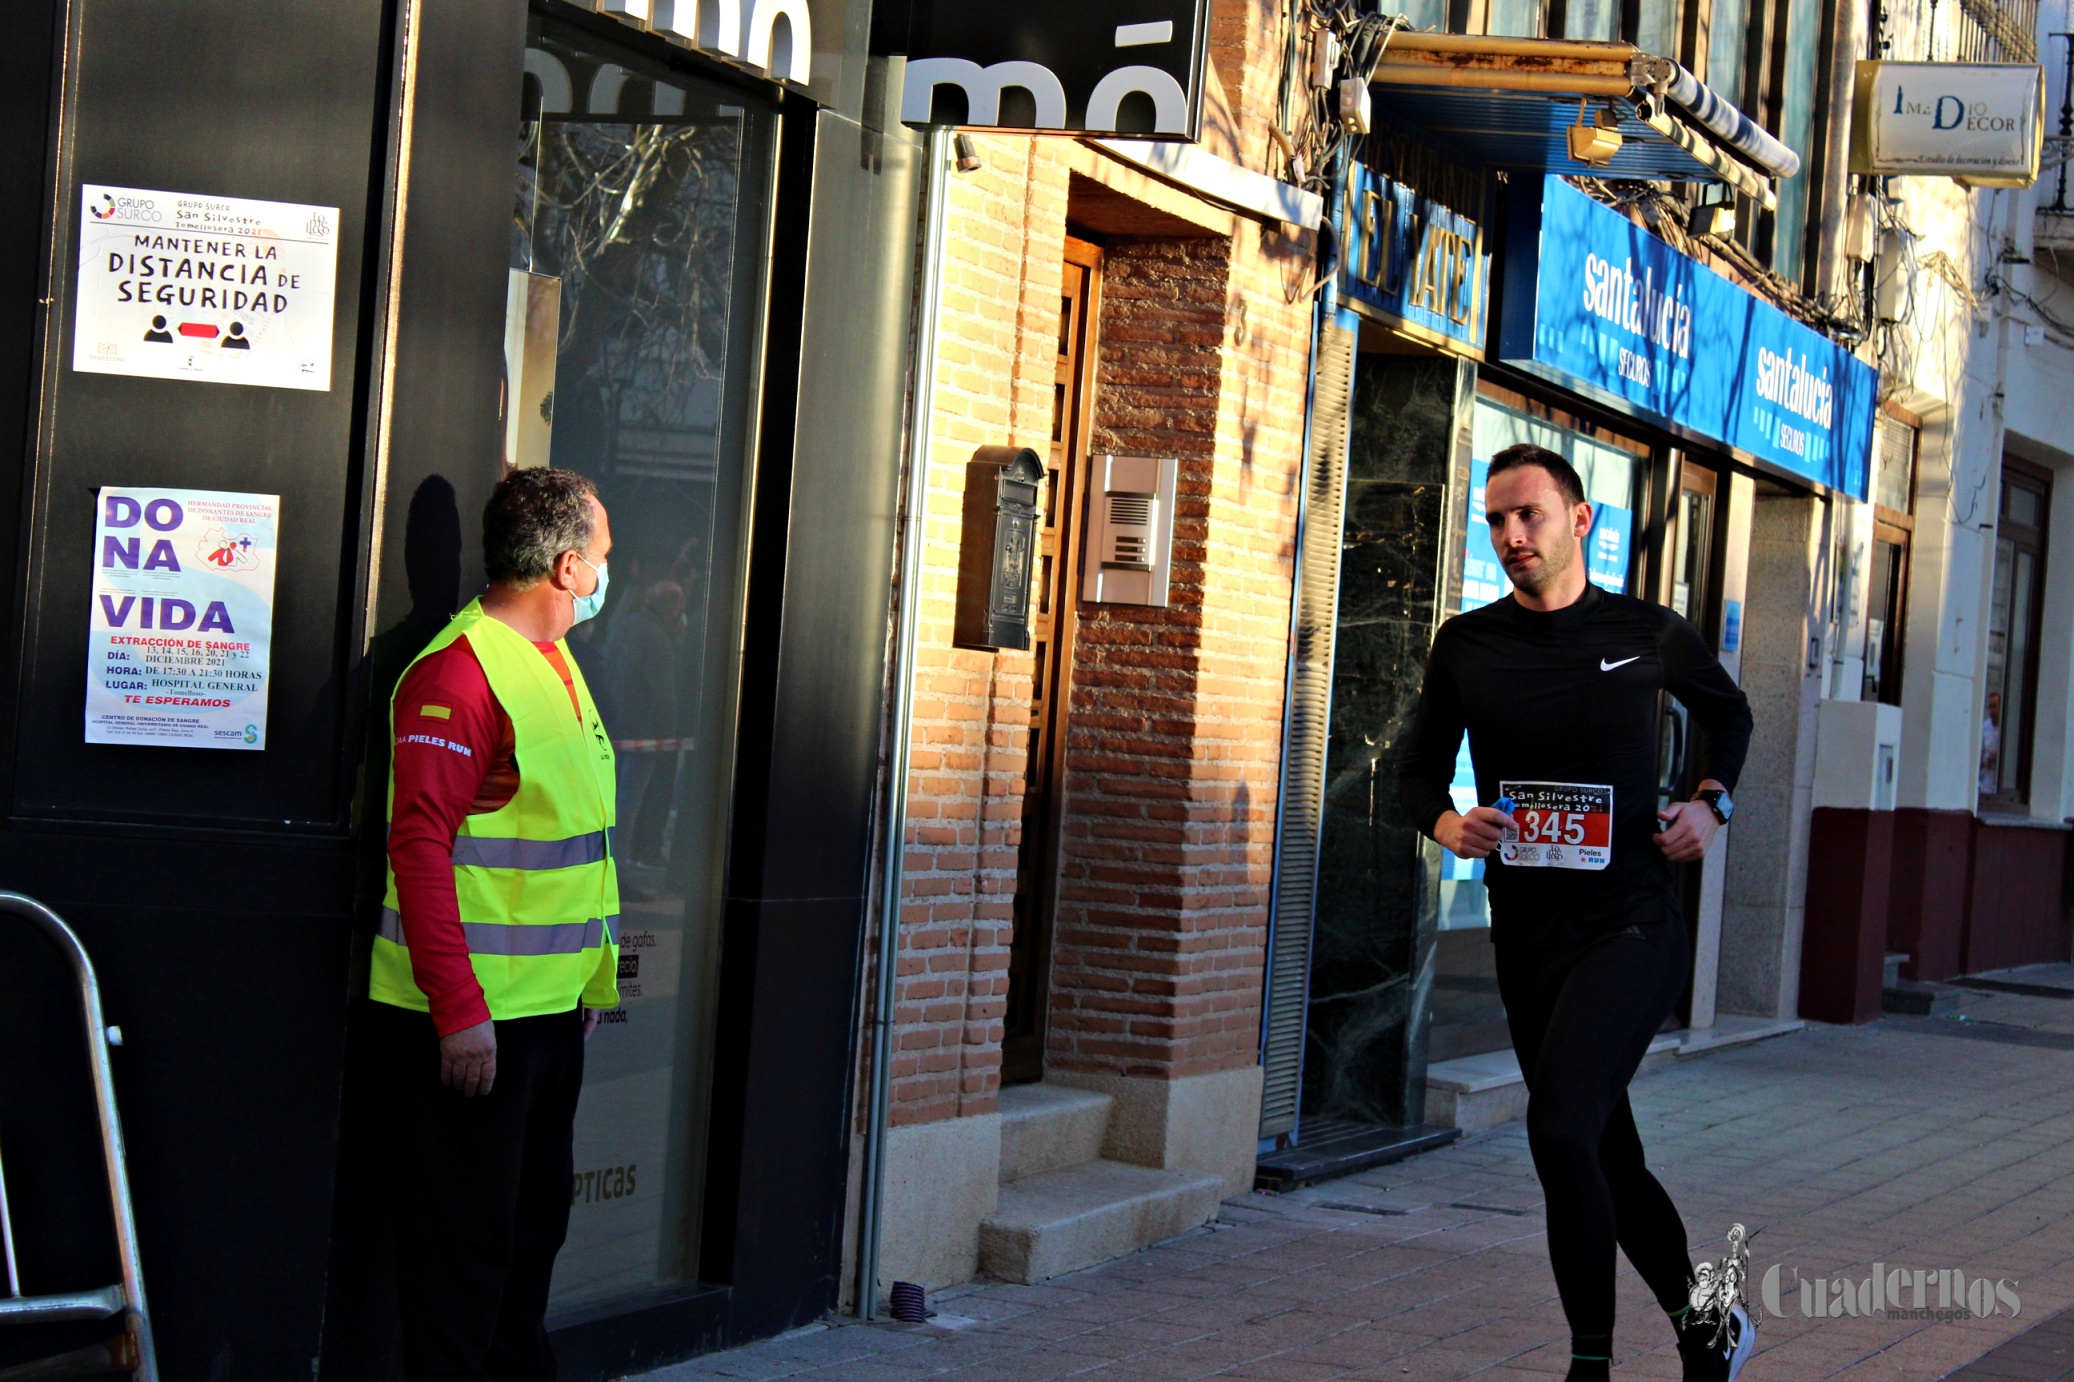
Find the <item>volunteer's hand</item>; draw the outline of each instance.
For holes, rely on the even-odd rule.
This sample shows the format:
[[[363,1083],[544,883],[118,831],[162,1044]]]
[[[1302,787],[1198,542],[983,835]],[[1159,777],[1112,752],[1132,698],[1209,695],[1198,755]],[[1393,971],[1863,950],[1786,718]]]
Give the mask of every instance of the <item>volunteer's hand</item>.
[[[584,1041],[588,1041],[600,1024],[602,1013],[599,1009],[585,1007],[582,1013],[582,1036]]]
[[[1659,815],[1671,824],[1655,836],[1655,842],[1671,862],[1692,862],[1703,858],[1720,826],[1718,818],[1705,802],[1687,801],[1664,807]]]
[[[1466,816],[1448,810],[1434,826],[1434,838],[1457,857],[1468,859],[1481,859],[1491,854],[1501,842],[1505,830],[1517,831],[1518,825],[1512,815],[1486,806],[1476,806]]]
[[[486,1021],[441,1037],[441,1083],[468,1097],[486,1095],[491,1091],[496,1071],[496,1040],[493,1022]]]

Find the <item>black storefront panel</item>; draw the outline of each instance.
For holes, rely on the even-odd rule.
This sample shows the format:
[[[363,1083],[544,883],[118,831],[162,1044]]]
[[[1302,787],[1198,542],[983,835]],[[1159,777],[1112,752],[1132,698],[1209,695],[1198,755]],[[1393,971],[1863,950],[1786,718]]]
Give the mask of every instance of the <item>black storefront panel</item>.
[[[6,828],[0,831],[0,884],[45,899],[78,928],[101,970],[107,1013],[125,1032],[115,1063],[164,1376],[233,1379],[308,1375],[319,1346],[349,956],[351,733],[362,504],[371,204],[379,184],[387,60],[386,7],[368,0],[267,11],[225,0],[166,6],[131,0],[80,0],[69,6],[20,6],[11,14],[10,77],[0,137],[7,158],[5,391],[8,615]],[[280,576],[275,588],[268,750],[253,752],[85,743],[82,725],[97,488],[154,485],[280,495]],[[76,371],[72,366],[83,183],[336,208],[329,388],[290,389]],[[114,1267],[70,984],[42,943],[13,928],[0,936],[0,1115],[29,1290],[106,1285]],[[0,1332],[0,1361],[38,1355],[106,1328]]]
[[[340,747],[347,710],[347,640],[357,565],[367,216],[382,95],[383,10],[373,2],[326,6],[321,16],[281,16],[262,42],[246,6],[217,2],[171,9],[119,0],[84,0],[73,9],[76,84],[59,131],[60,162],[29,535],[11,812],[27,817],[235,826],[264,832],[334,830],[343,824]],[[79,692],[86,664],[88,588],[96,563],[94,494],[101,486],[154,486],[278,495],[281,501],[268,728],[293,746],[292,752],[175,752],[82,742]],[[337,208],[328,388],[292,388],[79,371],[73,364],[76,332],[101,329],[98,313],[81,320],[77,294],[83,184],[157,190],[167,233],[125,236],[185,302],[206,266],[164,206],[174,193]],[[184,337],[173,352],[198,341],[203,355],[221,350],[210,337]],[[192,309],[164,306],[177,319]]]

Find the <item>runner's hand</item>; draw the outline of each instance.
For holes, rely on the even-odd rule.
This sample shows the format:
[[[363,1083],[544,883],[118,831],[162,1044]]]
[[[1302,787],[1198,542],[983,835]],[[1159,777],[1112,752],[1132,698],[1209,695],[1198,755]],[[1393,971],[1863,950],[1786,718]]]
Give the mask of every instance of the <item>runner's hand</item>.
[[[1656,835],[1655,842],[1670,862],[1690,862],[1699,860],[1705,855],[1720,824],[1712,809],[1706,803],[1688,801],[1667,806],[1659,812],[1660,819],[1670,821],[1669,826]]]
[[[451,1033],[441,1038],[441,1083],[456,1090],[464,1096],[486,1095],[491,1091],[496,1071],[496,1040],[493,1023],[485,1021],[474,1026]]]
[[[1518,831],[1517,823],[1511,815],[1486,806],[1476,806],[1465,816],[1452,811],[1444,813],[1434,827],[1434,838],[1457,857],[1467,859],[1481,859],[1491,854],[1501,842],[1505,830]]]

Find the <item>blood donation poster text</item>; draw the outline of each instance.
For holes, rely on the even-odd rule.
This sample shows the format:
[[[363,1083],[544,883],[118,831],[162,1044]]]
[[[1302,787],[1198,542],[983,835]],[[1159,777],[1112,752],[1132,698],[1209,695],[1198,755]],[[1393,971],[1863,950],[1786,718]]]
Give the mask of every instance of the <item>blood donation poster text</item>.
[[[85,742],[253,750],[265,748],[279,496],[167,488],[107,487],[98,491],[85,719]]]
[[[77,371],[324,391],[330,389],[338,215],[336,208],[88,184],[83,187],[72,367]]]

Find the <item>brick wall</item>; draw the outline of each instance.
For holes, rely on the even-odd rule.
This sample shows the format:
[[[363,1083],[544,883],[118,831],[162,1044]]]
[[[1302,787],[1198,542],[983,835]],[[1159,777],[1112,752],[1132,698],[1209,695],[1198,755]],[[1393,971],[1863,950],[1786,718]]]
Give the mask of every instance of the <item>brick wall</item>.
[[[1296,238],[1239,219],[1237,235],[1111,240],[1106,249],[1094,447],[1182,458],[1171,609],[1082,606],[1073,655],[1061,893],[1055,925],[1050,1066],[1171,1077],[1248,1065],[1255,1060],[1309,333],[1309,300],[1288,304],[1285,286],[1303,282],[1304,247]],[[1065,139],[979,138],[984,168],[952,179],[929,478],[893,1070],[893,1121],[904,1125],[992,1111],[997,1095],[1032,670],[1029,654],[961,651],[950,646],[965,465],[980,444],[1047,445],[1070,171],[1099,156]],[[1220,3],[1212,41],[1239,145],[1261,167],[1273,85],[1274,4]]]
[[[977,446],[1004,443],[1044,448],[1052,416],[1052,370],[1066,209],[1064,152],[1054,140],[983,139],[984,168],[951,180],[928,492],[927,543],[918,635],[893,1077],[893,1122],[907,1124],[991,1111],[998,1088],[1013,893],[1032,672],[1029,654],[964,650],[951,646],[965,467]]]
[[[1257,1049],[1289,611],[1295,473],[1302,432],[1309,313],[1281,300],[1281,262],[1243,232],[1236,240],[1180,239],[1112,244],[1107,262],[1095,449],[1180,457],[1171,608],[1085,607],[1076,637],[1061,894],[1056,916],[1050,1067],[1172,1078],[1252,1065]]]

